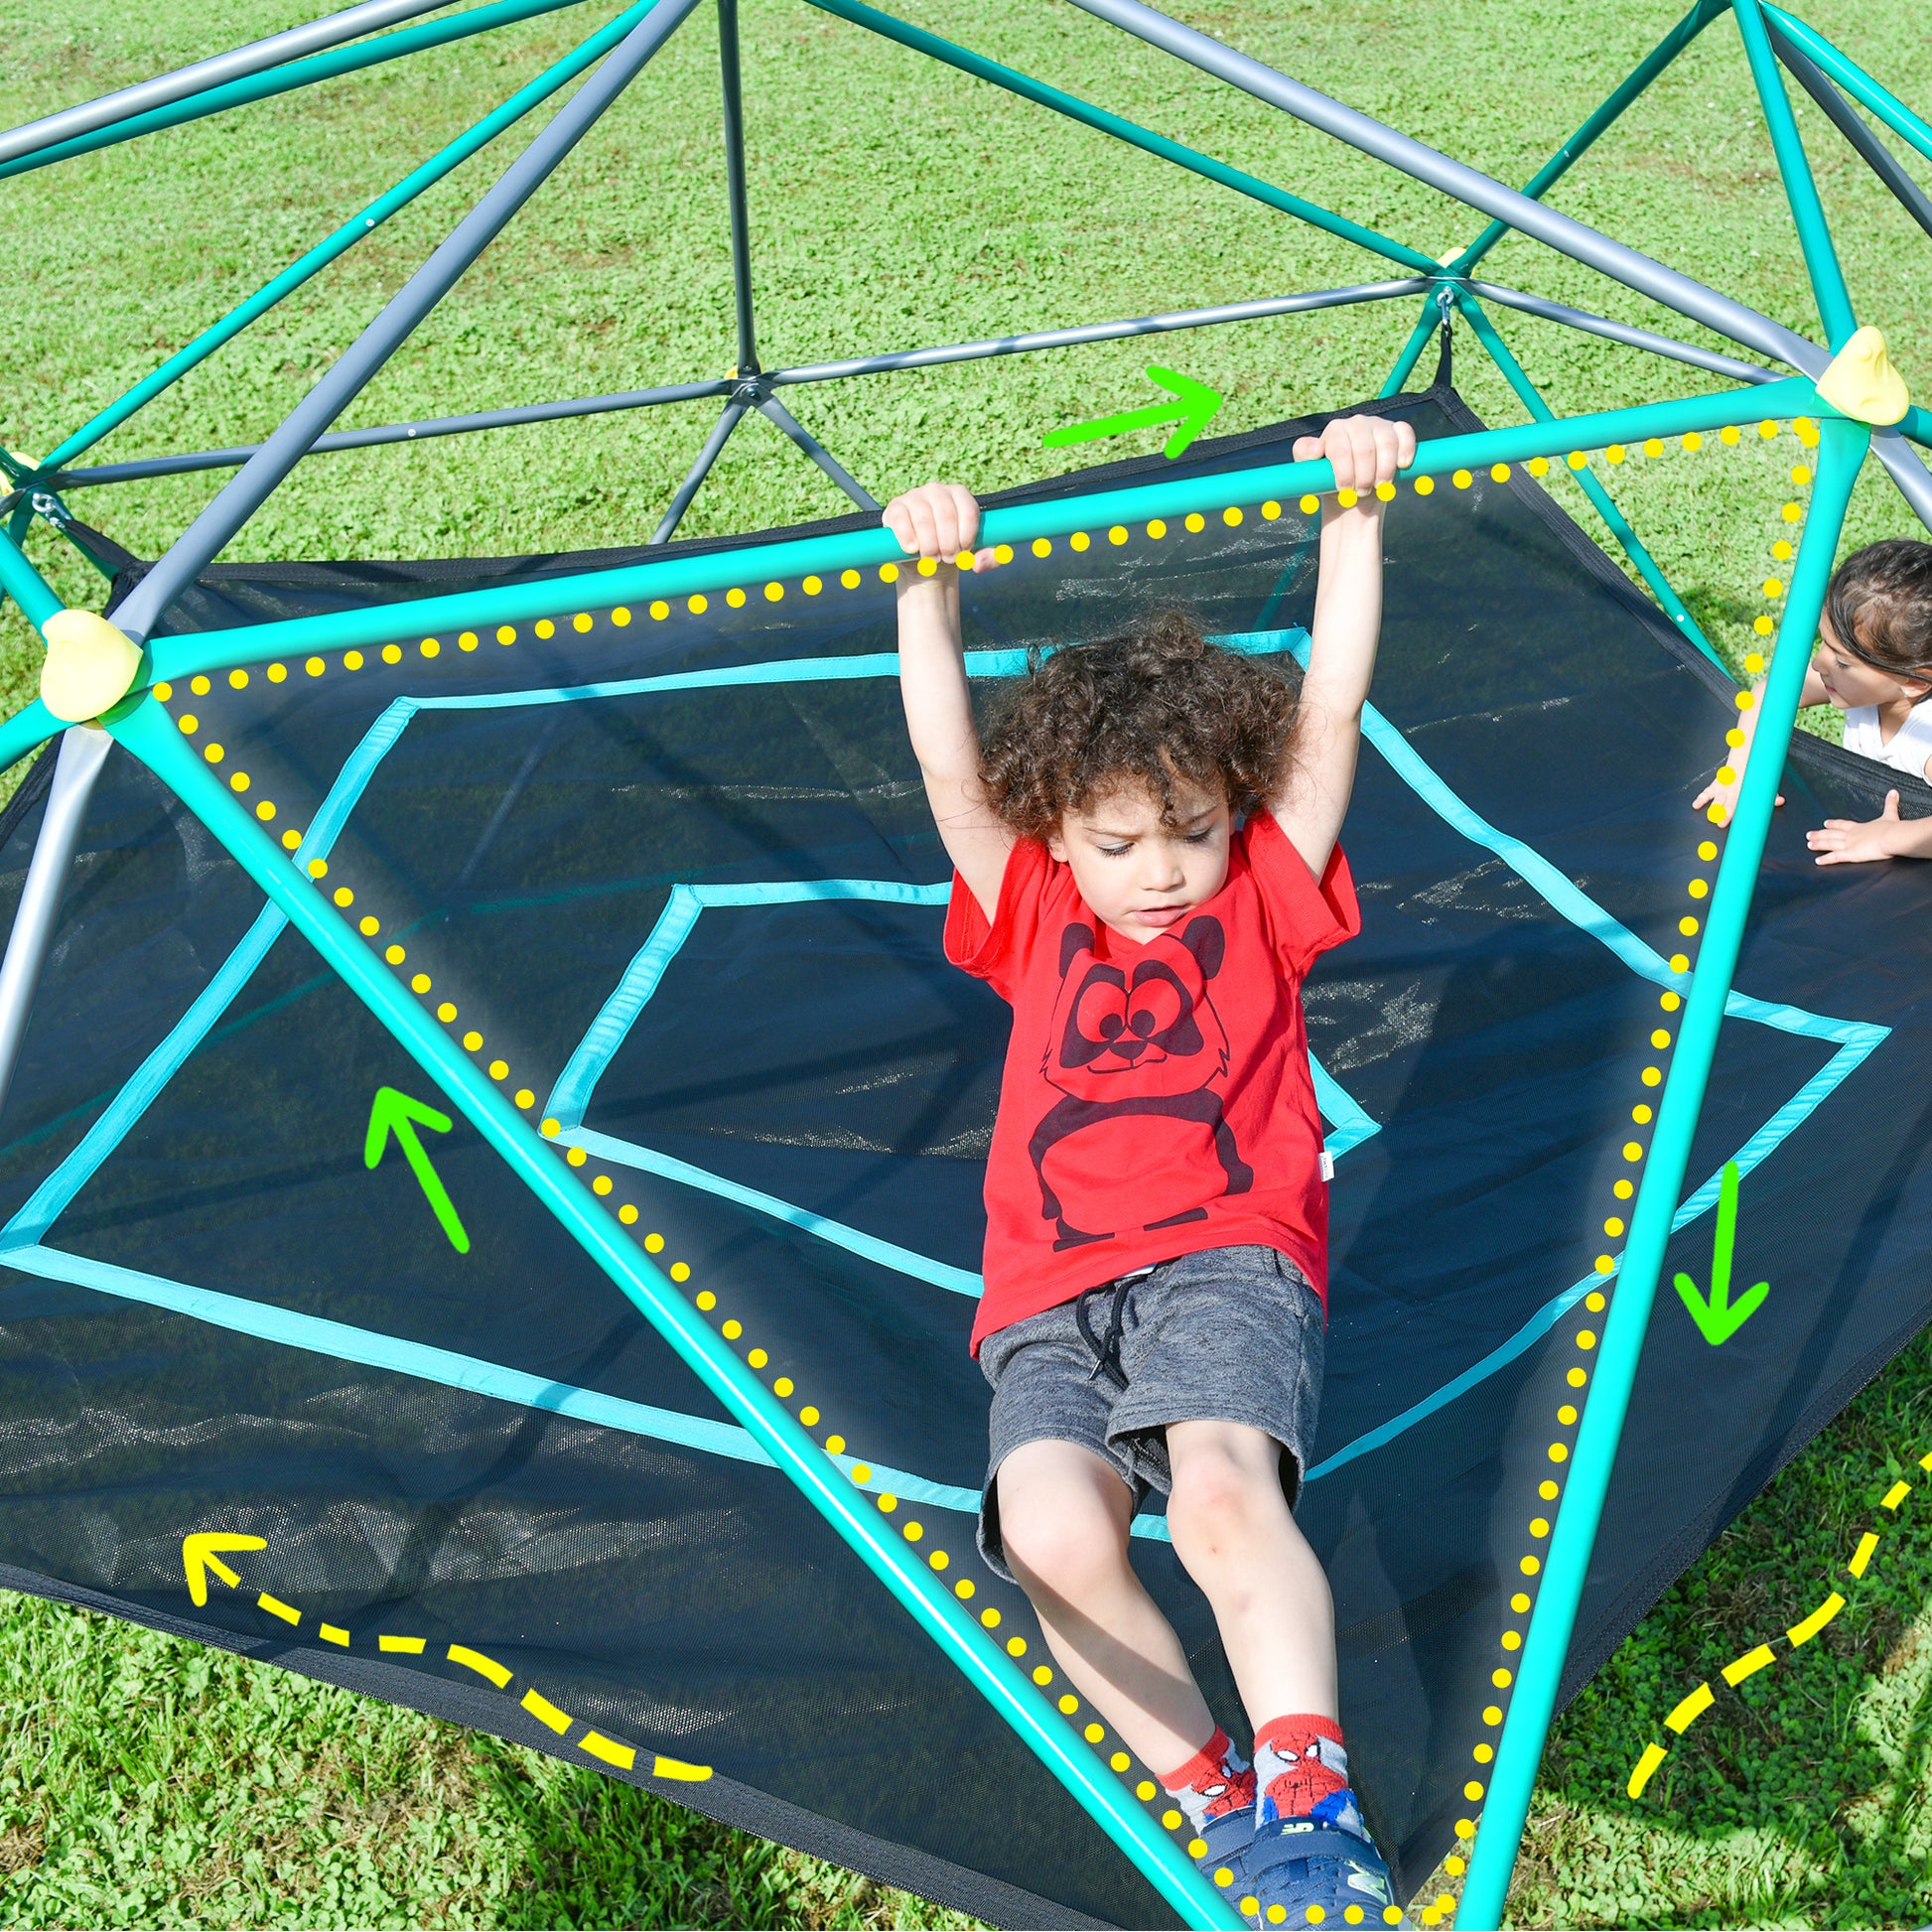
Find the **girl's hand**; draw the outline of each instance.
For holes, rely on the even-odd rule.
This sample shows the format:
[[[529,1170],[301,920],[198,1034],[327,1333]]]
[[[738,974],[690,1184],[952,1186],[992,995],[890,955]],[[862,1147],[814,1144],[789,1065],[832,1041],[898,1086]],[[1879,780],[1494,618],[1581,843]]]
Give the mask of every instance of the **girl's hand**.
[[[1418,442],[1412,425],[1364,415],[1330,421],[1319,438],[1299,437],[1292,452],[1297,462],[1326,457],[1334,474],[1336,490],[1353,490],[1362,508],[1379,509],[1378,488],[1393,484],[1398,471],[1414,461]]]
[[[1828,818],[1824,828],[1807,833],[1807,845],[1817,856],[1817,865],[1870,863],[1901,856],[1905,849],[1901,837],[1907,829],[1899,814],[1899,793],[1895,789],[1888,792],[1880,817],[1868,822]]]
[[[952,562],[972,550],[979,530],[980,510],[976,498],[964,486],[934,482],[893,498],[883,513],[883,521],[906,554],[941,562]],[[974,552],[970,566],[975,570],[992,565],[994,553],[990,548]]]
[[[1722,806],[1723,816],[1714,822],[1727,827],[1734,815],[1737,793],[1742,781],[1742,770],[1734,764],[1725,766],[1736,773],[1729,784],[1722,784],[1715,779],[1702,790],[1692,802],[1692,810],[1702,813],[1714,802]],[[1782,807],[1786,801],[1781,793],[1776,799],[1776,805]]]

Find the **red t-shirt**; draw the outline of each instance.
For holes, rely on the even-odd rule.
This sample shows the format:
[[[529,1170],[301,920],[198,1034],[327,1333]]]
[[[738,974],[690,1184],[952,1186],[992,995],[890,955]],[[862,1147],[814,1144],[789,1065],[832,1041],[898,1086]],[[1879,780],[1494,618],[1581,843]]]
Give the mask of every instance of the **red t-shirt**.
[[[1015,1010],[986,1180],[985,1290],[971,1342],[1137,1268],[1217,1246],[1274,1246],[1295,1260],[1325,1304],[1327,1200],[1319,1170],[1322,1135],[1310,1072],[1300,983],[1315,957],[1361,929],[1349,867],[1337,847],[1319,884],[1272,815],[1262,810],[1234,836],[1224,886],[1185,920],[1144,944],[1115,933],[1084,905],[1069,869],[1035,840],[1020,840],[1009,857],[991,926],[966,884],[955,875],[944,937],[947,959],[990,984]]]

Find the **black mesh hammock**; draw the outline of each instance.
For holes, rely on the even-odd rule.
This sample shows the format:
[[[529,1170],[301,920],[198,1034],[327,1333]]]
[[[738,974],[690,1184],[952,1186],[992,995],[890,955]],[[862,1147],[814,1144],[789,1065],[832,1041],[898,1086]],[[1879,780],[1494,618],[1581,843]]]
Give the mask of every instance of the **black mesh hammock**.
[[[192,1636],[550,1751],[1005,1924],[1172,1924],[1172,1911],[328,968],[141,762],[119,757],[102,778],[0,1134],[0,1583]],[[1025,1600],[978,1568],[970,1528],[984,1457],[986,1390],[966,1351],[1006,1010],[938,953],[945,868],[905,741],[892,669],[893,594],[875,579],[622,613],[572,604],[570,578],[635,552],[535,559],[213,568],[172,615],[181,630],[323,613],[532,576],[559,580],[553,620],[271,667],[168,696],[266,824],[335,828],[325,886],[519,1105],[553,1120],[574,1165],[925,1560],[965,1585],[994,1641],[1045,1668]],[[1597,1283],[1598,1232],[1702,826],[1692,812],[1731,692],[1521,472],[1413,499],[1391,523],[1385,641],[1345,842],[1362,892],[1363,935],[1317,965],[1305,997],[1335,1173],[1327,1384],[1302,1520],[1334,1581],[1350,1764],[1406,1894],[1448,1850],[1494,1714]],[[1668,1296],[1653,1320],[1566,1680],[1572,1694],[1717,1531],[1926,1319],[1932,866],[1818,871],[1802,836],[1826,812],[1869,813],[1895,775],[1802,739],[1788,770],[1669,1264],[1704,1278],[1719,1169],[1743,1171],[1737,1280],[1774,1284],[1748,1327],[1715,1350]],[[968,634],[989,689],[1031,643],[1089,634],[1169,601],[1249,649],[1293,651],[1311,608],[1313,520],[1282,512],[1052,547],[968,584]],[[1243,1728],[1210,1621],[1150,1514],[1137,1556],[1231,1729]],[[1014,493],[1287,459],[1292,424]],[[45,795],[45,759],[4,820],[4,891],[17,897]],[[1444,386],[1388,405],[1431,437],[1475,426]],[[423,1175],[370,1125],[380,1089],[422,1149]],[[1144,1779],[1096,1725],[1096,1763]]]

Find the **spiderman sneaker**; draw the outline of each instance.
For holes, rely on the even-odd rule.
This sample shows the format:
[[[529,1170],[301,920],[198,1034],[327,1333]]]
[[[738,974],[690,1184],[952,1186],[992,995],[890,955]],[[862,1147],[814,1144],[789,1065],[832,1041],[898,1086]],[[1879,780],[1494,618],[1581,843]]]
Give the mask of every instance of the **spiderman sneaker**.
[[[1344,1788],[1325,1796],[1309,1816],[1277,1819],[1258,1829],[1244,1859],[1247,1894],[1239,1901],[1245,1913],[1265,1927],[1347,1926],[1401,1927],[1404,1917],[1394,1898],[1388,1869],[1365,1828],[1351,1791]]]

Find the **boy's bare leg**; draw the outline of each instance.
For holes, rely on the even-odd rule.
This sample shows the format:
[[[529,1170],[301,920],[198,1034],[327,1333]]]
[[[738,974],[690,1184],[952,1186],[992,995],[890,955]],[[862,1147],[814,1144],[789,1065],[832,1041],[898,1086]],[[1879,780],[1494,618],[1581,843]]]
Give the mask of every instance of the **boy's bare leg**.
[[[1157,1770],[1184,1764],[1215,1734],[1216,1726],[1191,1673],[1179,1640],[1132,1569],[1128,1554],[1133,1495],[1114,1465],[1086,1449],[1066,1442],[1038,1441],[1016,1449],[1003,1461],[997,1477],[1001,1536],[1009,1565],[1035,1607],[1052,1654],[1074,1686],[1104,1717],[1139,1759]]]
[[[1166,1431],[1173,1483],[1167,1516],[1175,1553],[1211,1603],[1230,1666],[1249,1718],[1257,1726],[1285,1714],[1311,1714],[1336,1721],[1338,1708],[1332,1601],[1325,1574],[1294,1520],[1281,1486],[1278,1443],[1258,1429],[1214,1420],[1174,1423]]]

